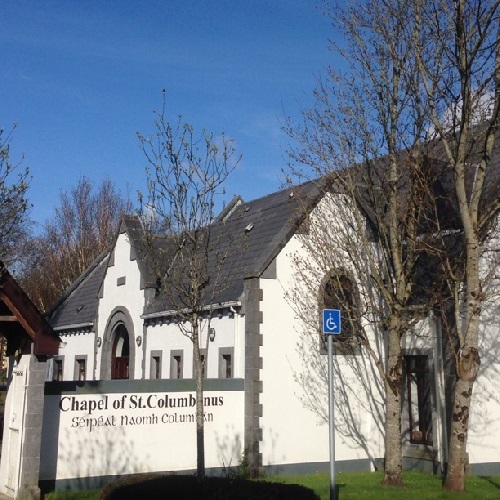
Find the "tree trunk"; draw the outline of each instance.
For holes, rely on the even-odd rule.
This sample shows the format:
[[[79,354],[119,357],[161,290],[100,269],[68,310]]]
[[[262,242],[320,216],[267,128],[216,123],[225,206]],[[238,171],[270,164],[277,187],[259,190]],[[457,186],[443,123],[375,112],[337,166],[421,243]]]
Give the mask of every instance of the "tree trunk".
[[[198,325],[193,326],[193,342],[194,354],[195,372],[196,394],[196,432],[197,454],[197,476],[201,478],[205,477],[205,458],[204,435],[204,412],[203,389],[203,369],[199,343],[199,334]]]
[[[478,350],[479,340],[479,323],[483,296],[479,272],[480,247],[477,234],[477,207],[470,216],[463,194],[465,191],[462,187],[461,191],[457,189],[457,196],[460,202],[461,215],[464,228],[466,244],[465,295],[465,316],[462,320],[462,302],[457,300],[455,304],[455,318],[457,331],[461,332],[460,341],[461,347],[456,356],[456,383],[454,391],[454,400],[450,428],[448,465],[443,489],[453,491],[465,491],[465,476],[466,450],[472,390],[479,370],[480,358]]]
[[[449,443],[449,458],[444,485],[444,489],[451,491],[465,491],[465,486],[466,446],[467,442],[470,403],[473,386],[473,382],[467,381],[458,377],[455,385],[454,398]]]
[[[397,330],[390,328],[388,336],[388,356],[387,373],[385,382],[386,400],[385,447],[384,484],[398,486],[402,485],[402,455],[401,432],[401,404],[402,382],[402,358],[399,335]]]

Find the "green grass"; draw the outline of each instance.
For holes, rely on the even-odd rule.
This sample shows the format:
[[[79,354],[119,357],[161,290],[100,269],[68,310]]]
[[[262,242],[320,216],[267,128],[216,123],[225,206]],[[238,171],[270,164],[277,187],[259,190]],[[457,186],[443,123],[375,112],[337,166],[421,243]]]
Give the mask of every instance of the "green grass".
[[[471,477],[467,478],[465,494],[443,493],[441,477],[417,472],[405,472],[403,488],[387,487],[381,484],[383,474],[378,472],[373,473],[359,473],[337,474],[336,479],[338,500],[353,499],[374,499],[381,500],[385,499],[398,500],[450,499],[459,497],[461,499],[500,499],[500,477]],[[302,476],[275,477],[271,480],[298,483],[314,490],[322,500],[329,500],[330,481],[328,473]]]
[[[381,485],[382,473],[361,473],[337,474],[336,481],[339,500],[351,499],[404,500],[451,499],[500,499],[500,476],[486,477],[479,477],[475,476],[467,478],[466,492],[462,494],[442,493],[441,478],[433,475],[415,472],[405,472],[404,477],[405,486],[401,488],[385,487]],[[266,477],[266,481],[273,481],[300,484],[314,490],[322,500],[329,500],[329,487],[330,483],[328,474],[318,474],[311,475]],[[87,490],[89,491],[55,492],[48,495],[47,500],[99,500],[99,490]]]

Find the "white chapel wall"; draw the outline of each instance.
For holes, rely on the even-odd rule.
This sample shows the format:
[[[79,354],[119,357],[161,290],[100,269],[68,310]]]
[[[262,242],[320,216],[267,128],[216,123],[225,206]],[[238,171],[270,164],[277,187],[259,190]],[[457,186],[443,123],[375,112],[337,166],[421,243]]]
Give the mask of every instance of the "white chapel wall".
[[[86,361],[86,379],[91,381],[94,377],[95,359],[95,354],[94,350],[95,346],[95,334],[92,332],[80,332],[76,333],[60,334],[61,340],[58,356],[63,360],[63,380],[75,380],[75,367],[76,359],[84,358]]]
[[[471,464],[485,464],[498,464],[500,455],[500,344],[499,340],[500,326],[500,245],[499,220],[493,231],[490,239],[481,260],[481,267],[484,283],[485,301],[482,308],[479,337],[479,351],[481,359],[480,369],[473,391],[467,448],[469,453],[469,460]],[[491,469],[482,471],[491,474]],[[498,465],[493,469],[498,471]],[[478,473],[483,470],[478,468]]]
[[[151,359],[153,355],[161,355],[161,378],[170,378],[171,371],[172,351],[181,352],[183,356],[183,378],[193,378],[193,346],[191,340],[182,331],[179,325],[170,318],[164,318],[147,327],[145,353],[146,378],[153,378],[151,371]],[[210,321],[210,326],[215,332],[214,342],[208,342],[208,355],[206,367],[206,378],[219,378],[220,351],[226,349],[233,349],[233,378],[243,378],[244,374],[244,319],[238,311],[232,312],[227,308],[223,308],[221,312],[220,318],[216,310],[215,317]],[[202,328],[201,343],[202,349],[205,348],[208,331],[208,326],[205,322]]]
[[[133,339],[143,335],[143,321],[141,317],[144,305],[144,291],[140,287],[141,277],[137,260],[130,260],[131,248],[128,235],[122,232],[117,239],[114,252],[114,265],[108,267],[103,284],[102,297],[99,301],[97,330],[102,341],[111,313],[118,307],[126,308],[133,322]],[[142,349],[136,349],[134,372],[136,378],[141,378],[142,372]],[[97,358],[96,373],[99,379],[101,359],[99,350]]]
[[[102,481],[109,480],[114,476],[148,472],[193,470],[196,466],[195,392],[193,383],[190,391],[179,386],[176,381],[165,381],[161,387],[153,383],[144,385],[143,381],[112,381],[115,383],[103,382],[93,390],[79,390],[50,393],[45,398],[40,477],[42,481],[58,481],[61,488],[70,487],[74,489],[102,486]],[[208,401],[205,407],[205,419],[206,467],[211,468],[222,468],[237,465],[242,453],[244,426],[244,394],[242,382],[237,388],[231,387],[232,380],[206,389],[204,396]]]
[[[293,262],[298,257],[307,258],[301,240],[302,236],[294,236],[276,258],[277,279],[261,279],[263,319],[262,331],[264,340],[261,350],[263,361],[262,378],[263,384],[261,425],[263,429],[263,441],[261,446],[264,466],[279,463],[327,462],[329,458],[328,441],[328,429],[326,417],[328,407],[326,369],[327,357],[319,354],[319,335],[311,325],[319,325],[319,318],[313,318],[310,325],[303,324],[289,295],[290,291],[299,286]],[[334,360],[335,370],[341,371],[341,377],[337,377],[337,385],[350,388],[338,395],[337,408],[341,410],[349,398],[349,412],[336,411],[336,422],[339,427],[336,444],[336,456],[339,461],[352,460],[364,460],[373,464],[373,460],[383,455],[381,424],[373,415],[381,409],[382,403],[377,395],[377,377],[368,356],[351,356],[337,355]],[[317,297],[311,297],[311,314],[317,315]],[[353,421],[341,421],[350,412]]]

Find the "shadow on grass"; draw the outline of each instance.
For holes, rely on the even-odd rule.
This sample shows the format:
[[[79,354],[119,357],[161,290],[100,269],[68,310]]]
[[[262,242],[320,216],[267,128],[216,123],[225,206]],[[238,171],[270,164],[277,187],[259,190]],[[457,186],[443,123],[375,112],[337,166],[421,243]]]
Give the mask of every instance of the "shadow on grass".
[[[148,475],[143,477],[139,476],[121,479],[106,486],[101,493],[101,500],[129,500],[141,498],[168,498],[174,500],[286,500],[319,500],[318,495],[312,490],[300,485],[261,481],[255,481],[238,478],[208,477],[199,480],[196,476],[178,475],[162,475],[154,477]]]
[[[477,476],[480,478],[485,481],[489,483],[497,489],[500,489],[500,481],[497,476],[494,478],[490,476]]]

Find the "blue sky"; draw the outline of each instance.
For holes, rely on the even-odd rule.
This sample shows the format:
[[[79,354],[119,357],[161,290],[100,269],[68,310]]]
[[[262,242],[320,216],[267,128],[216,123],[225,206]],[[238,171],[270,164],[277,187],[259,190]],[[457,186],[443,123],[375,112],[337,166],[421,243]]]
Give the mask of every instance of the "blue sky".
[[[33,177],[29,194],[35,220],[40,223],[52,216],[61,189],[69,189],[84,175],[96,183],[108,177],[135,201],[137,189],[144,189],[146,164],[136,137],[137,130],[147,135],[153,131],[153,111],[161,106],[161,89],[166,88],[168,116],[174,121],[179,113],[199,131],[204,128],[217,134],[224,132],[235,141],[243,162],[227,183],[227,198],[239,193],[245,199],[253,199],[280,188],[280,171],[287,161],[284,151],[289,141],[282,131],[280,123],[286,114],[299,118],[299,109],[310,105],[316,77],[334,60],[328,48],[328,39],[332,34],[329,21],[319,12],[317,0],[150,0],[146,1],[110,0],[3,0],[0,10],[0,87],[2,95],[0,110],[0,127],[7,129],[15,122],[19,124],[14,136],[13,155],[18,158],[22,152]]]

